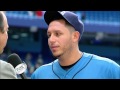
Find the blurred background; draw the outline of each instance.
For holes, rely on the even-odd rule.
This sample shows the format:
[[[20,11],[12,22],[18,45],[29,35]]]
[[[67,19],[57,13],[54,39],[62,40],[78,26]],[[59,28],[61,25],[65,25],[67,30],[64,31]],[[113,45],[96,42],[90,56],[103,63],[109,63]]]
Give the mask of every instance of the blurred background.
[[[56,59],[56,58],[53,57],[51,52],[49,49],[47,41],[47,27],[48,27],[44,20],[44,15],[45,11],[5,11],[6,15],[8,19],[9,29],[8,35],[9,37],[6,48],[5,49],[3,53],[3,54],[0,55],[0,59],[5,60],[6,62],[8,55],[9,55],[13,53],[17,53],[20,57],[27,65],[28,66],[26,72],[27,77],[30,77],[34,70],[40,66],[44,64],[46,64]],[[85,30],[80,42],[79,43],[79,47],[81,51],[90,53],[95,54],[100,56],[109,58],[120,64],[120,11],[72,11],[77,14],[78,14],[80,20],[81,19],[82,20],[85,26]]]

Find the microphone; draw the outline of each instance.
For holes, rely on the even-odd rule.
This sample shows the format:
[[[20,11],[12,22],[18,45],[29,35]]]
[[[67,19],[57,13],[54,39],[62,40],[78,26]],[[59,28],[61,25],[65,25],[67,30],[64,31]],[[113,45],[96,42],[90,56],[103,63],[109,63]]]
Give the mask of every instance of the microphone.
[[[16,73],[20,75],[22,79],[27,79],[26,75],[24,73],[27,68],[27,65],[24,63],[23,62],[20,58],[16,53],[12,53],[14,54],[9,55],[7,59],[7,62],[11,64],[12,64],[15,69]]]

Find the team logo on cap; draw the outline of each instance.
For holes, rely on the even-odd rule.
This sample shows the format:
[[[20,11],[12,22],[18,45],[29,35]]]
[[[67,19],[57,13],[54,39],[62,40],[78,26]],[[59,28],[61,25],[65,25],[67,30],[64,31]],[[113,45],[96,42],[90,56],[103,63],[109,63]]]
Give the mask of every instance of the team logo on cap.
[[[65,13],[65,11],[62,11],[61,14],[64,15]]]

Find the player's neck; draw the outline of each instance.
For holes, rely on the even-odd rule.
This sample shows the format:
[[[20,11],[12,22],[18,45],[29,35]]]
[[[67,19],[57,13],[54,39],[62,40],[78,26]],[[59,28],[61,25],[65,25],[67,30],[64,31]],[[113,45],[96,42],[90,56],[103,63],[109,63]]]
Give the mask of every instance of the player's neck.
[[[69,55],[69,54],[65,56],[58,58],[59,60],[60,65],[63,66],[67,66],[71,65],[76,62],[82,57],[83,53],[80,51],[75,51],[77,52],[73,52],[73,53]]]

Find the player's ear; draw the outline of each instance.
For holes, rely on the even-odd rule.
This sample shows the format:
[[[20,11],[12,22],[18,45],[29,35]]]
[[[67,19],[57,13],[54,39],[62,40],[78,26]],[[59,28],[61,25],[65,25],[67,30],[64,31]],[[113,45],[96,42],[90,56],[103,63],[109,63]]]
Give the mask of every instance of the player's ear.
[[[74,42],[79,41],[80,33],[78,31],[74,31],[73,34],[73,40]]]

